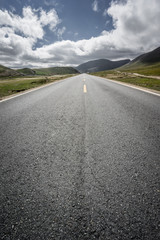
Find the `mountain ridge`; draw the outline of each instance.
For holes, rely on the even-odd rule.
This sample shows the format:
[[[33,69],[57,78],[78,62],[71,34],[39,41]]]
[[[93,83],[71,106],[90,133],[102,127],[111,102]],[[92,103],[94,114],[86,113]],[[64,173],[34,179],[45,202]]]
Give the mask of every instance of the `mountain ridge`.
[[[58,67],[42,68],[34,69],[28,68],[24,68],[15,70],[4,66],[2,65],[0,65],[0,77],[8,77],[31,76],[40,75],[45,76],[56,75],[60,75],[75,74],[79,73],[78,70],[72,67]]]
[[[0,77],[6,77],[17,76],[21,76],[22,74],[18,72],[17,71],[10,68],[6,67],[2,65],[0,65]]]
[[[74,74],[79,73],[78,70],[72,67],[51,67],[49,68],[45,68],[31,69],[34,70],[36,75],[53,75],[53,74],[57,75],[70,74]]]
[[[152,63],[159,62],[160,60],[160,47],[157,48],[151,51],[141,55],[131,61],[130,63],[138,61],[140,61],[147,64],[148,63]]]
[[[160,47],[157,48],[149,52],[140,55],[131,61],[128,59],[121,60],[117,61],[113,61],[106,59],[99,59],[86,62],[76,67],[59,67],[39,68],[35,69],[27,68],[18,69],[16,70],[0,65],[0,77],[13,77],[28,76],[41,75],[43,76],[56,75],[75,74],[80,72],[81,73],[88,73],[104,71],[115,69],[122,71],[124,70],[129,71],[137,71],[142,68],[142,74],[144,72],[143,68],[148,68],[149,69],[148,73],[152,74],[152,72],[156,74],[156,75],[160,75]],[[155,68],[154,72],[153,68]]]
[[[160,63],[160,47],[157,48],[149,52],[145,53],[141,55],[140,55],[128,63],[128,64],[119,68],[123,69],[126,69],[135,68],[143,66],[156,65],[154,64]]]
[[[144,54],[140,55],[134,59],[129,63],[117,69],[117,70],[122,71],[129,71],[138,73],[148,75],[152,75],[159,76],[160,74],[160,47],[157,48],[151,51]]]
[[[109,70],[120,67],[121,66],[130,62],[130,60],[128,59],[121,60],[117,61],[113,61],[106,59],[99,59],[95,60],[89,61],[79,65],[75,68],[81,73],[86,73],[97,72],[102,71]]]

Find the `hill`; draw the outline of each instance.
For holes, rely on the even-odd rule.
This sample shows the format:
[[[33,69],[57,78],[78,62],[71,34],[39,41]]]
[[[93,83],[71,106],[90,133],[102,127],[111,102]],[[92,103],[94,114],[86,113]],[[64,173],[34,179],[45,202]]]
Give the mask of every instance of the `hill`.
[[[160,46],[152,51],[141,55],[132,60],[131,62],[119,68],[118,70],[122,71],[126,71],[135,72],[140,74],[149,75],[160,75]]]
[[[47,68],[33,69],[35,71],[36,75],[60,75],[69,74],[73,74],[80,73],[77,70],[71,67],[50,67],[52,68]]]
[[[130,62],[130,60],[128,59],[117,61],[111,61],[107,59],[97,59],[99,60],[95,60],[87,62],[82,64],[75,68],[79,71],[79,72],[84,73],[90,72],[89,73],[93,72],[97,72],[102,71],[109,70],[120,67],[121,66]]]
[[[158,91],[160,91],[160,47],[159,47],[150,52],[141,55],[132,60],[131,62],[119,68],[117,68],[113,70],[97,72],[98,73],[93,73],[94,75],[109,79],[117,80],[118,81],[127,83],[151,89]]]
[[[75,74],[80,73],[77,70],[71,67],[58,67],[44,68],[34,69],[26,68],[14,70],[9,68],[2,65],[0,65],[0,77],[8,77],[28,76],[41,75],[41,76],[58,75]]]
[[[2,65],[0,65],[0,77],[4,77],[17,76],[21,76],[21,73],[18,72],[14,70],[9,68]]]
[[[29,68],[25,68],[16,70],[18,72],[24,75],[34,75],[37,73],[35,71]]]
[[[132,61],[131,62],[130,64],[136,62],[141,62],[145,64],[150,64],[160,62],[160,47],[157,48],[152,51],[139,56]]]

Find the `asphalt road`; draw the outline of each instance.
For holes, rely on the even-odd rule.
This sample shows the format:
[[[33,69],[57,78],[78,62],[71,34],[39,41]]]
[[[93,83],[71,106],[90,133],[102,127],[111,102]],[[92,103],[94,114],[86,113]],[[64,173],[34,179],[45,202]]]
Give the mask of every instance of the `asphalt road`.
[[[50,240],[54,239],[77,240],[90,240],[94,239],[115,240],[128,240],[132,239],[139,240],[158,240],[160,236],[158,231],[159,192],[160,128],[160,97],[108,81],[104,79],[84,74],[61,81],[40,89],[0,103],[0,121],[1,125],[0,132],[0,156],[1,171],[0,175],[1,185],[1,228],[0,239],[11,240]]]

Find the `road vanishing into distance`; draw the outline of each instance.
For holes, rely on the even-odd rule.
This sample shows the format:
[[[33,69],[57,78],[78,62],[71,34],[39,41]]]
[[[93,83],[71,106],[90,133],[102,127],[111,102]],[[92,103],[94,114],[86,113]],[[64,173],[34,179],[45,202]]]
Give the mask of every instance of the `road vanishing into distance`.
[[[105,79],[84,74],[60,81],[31,92],[0,103],[0,121],[1,125],[0,132],[0,156],[1,171],[0,175],[1,191],[1,226],[0,239],[11,240],[50,240],[54,239],[75,240],[90,240],[94,239],[115,240],[128,240],[132,239],[139,240],[159,240],[159,196],[160,192],[159,183],[160,137],[160,97],[152,94],[121,85]]]

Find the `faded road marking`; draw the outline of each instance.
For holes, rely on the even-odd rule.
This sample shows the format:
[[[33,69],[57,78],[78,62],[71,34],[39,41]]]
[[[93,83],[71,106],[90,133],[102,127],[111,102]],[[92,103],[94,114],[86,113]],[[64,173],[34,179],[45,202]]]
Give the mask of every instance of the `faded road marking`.
[[[83,92],[86,93],[87,93],[87,89],[86,85],[84,85]]]

